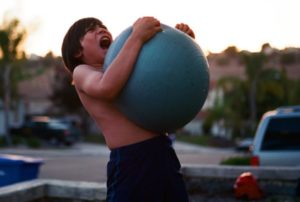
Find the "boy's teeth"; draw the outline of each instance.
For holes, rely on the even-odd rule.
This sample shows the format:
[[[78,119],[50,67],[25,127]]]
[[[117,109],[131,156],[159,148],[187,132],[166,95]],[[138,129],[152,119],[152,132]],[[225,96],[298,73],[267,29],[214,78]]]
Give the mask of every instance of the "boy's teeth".
[[[103,37],[100,41],[100,46],[103,48],[108,48],[110,44],[110,39],[107,37]]]

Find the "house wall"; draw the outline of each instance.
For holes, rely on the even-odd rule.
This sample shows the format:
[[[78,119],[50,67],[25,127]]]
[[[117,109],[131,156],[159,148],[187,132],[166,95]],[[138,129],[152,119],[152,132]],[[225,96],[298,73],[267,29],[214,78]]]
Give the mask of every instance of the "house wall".
[[[184,130],[188,132],[189,134],[194,135],[201,135],[203,133],[202,129],[203,121],[198,119],[195,119],[193,120],[184,126]]]
[[[13,111],[12,109],[9,114],[9,123],[10,127],[18,127],[23,124],[25,116],[25,109],[24,104],[21,100]],[[4,135],[6,131],[5,130],[5,115],[1,103],[0,105],[0,136],[2,136]]]

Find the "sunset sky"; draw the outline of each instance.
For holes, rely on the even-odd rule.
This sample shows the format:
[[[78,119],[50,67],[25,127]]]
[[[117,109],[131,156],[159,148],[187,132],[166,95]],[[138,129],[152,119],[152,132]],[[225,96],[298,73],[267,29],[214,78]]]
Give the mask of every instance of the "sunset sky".
[[[51,50],[56,55],[61,55],[60,51],[61,43],[65,33],[72,23],[82,17],[95,17],[101,19],[112,33],[114,37],[127,27],[131,25],[138,17],[145,16],[153,16],[159,19],[163,23],[172,26],[179,22],[184,22],[190,25],[194,30],[196,34],[196,40],[205,52],[220,52],[229,46],[234,45],[240,50],[259,51],[262,44],[268,42],[273,47],[280,49],[287,47],[300,47],[300,0],[294,0],[191,0],[105,0],[43,0],[39,1],[35,0],[0,0],[0,24],[2,24],[4,17],[9,18],[17,17],[21,22],[29,30],[29,34],[25,44],[25,52],[30,54],[44,55]]]

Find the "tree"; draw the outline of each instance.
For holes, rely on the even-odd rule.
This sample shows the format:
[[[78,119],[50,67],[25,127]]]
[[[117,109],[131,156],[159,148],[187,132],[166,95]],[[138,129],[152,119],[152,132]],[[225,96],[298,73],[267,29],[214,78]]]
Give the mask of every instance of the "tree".
[[[223,52],[226,56],[231,57],[237,57],[239,53],[239,52],[236,46],[230,46],[223,51]]]
[[[80,116],[81,118],[81,122],[83,131],[87,134],[89,131],[90,120],[91,120],[88,114],[85,109],[84,109],[78,96],[76,92],[75,88],[72,84],[72,79],[70,75],[64,68],[61,57],[56,59],[59,60],[58,64],[56,65],[55,76],[55,81],[52,85],[53,89],[52,96],[51,94],[50,98],[53,104],[59,112],[58,113],[62,115],[63,114],[75,114]]]
[[[254,130],[256,125],[257,119],[257,105],[256,101],[257,91],[257,83],[260,78],[259,77],[260,74],[263,69],[266,59],[265,53],[261,52],[256,53],[252,53],[244,52],[246,53],[242,53],[244,64],[245,64],[247,81],[249,85],[249,97],[248,95],[249,100],[250,120],[249,122],[251,130]]]
[[[26,31],[20,24],[19,19],[12,19],[4,22],[0,27],[0,51],[1,61],[0,66],[3,77],[1,81],[3,89],[1,97],[3,101],[4,108],[5,134],[7,144],[11,144],[9,129],[9,116],[11,101],[12,84],[11,81],[13,76],[12,73],[12,69],[14,65],[21,56],[22,51],[20,49],[21,44],[24,40],[26,35]]]
[[[246,126],[245,120],[249,117],[248,102],[247,95],[248,89],[246,81],[240,79],[232,76],[233,77],[224,77],[218,81],[218,87],[222,89],[224,97],[222,104],[222,114],[219,113],[219,119],[224,120],[224,124],[226,131],[231,131],[234,138],[235,137],[241,134],[245,133],[245,124]],[[218,105],[219,110],[220,112],[220,104]]]
[[[238,59],[242,58],[244,63],[246,80],[234,76],[228,77],[224,77],[218,81],[218,86],[221,90],[222,88],[223,96],[222,102],[219,102],[210,112],[209,123],[214,121],[223,120],[224,126],[227,131],[231,130],[234,137],[242,135],[253,134],[254,131],[257,125],[257,121],[262,115],[265,112],[283,105],[297,104],[297,97],[299,91],[299,86],[297,89],[297,82],[289,81],[285,69],[277,70],[275,68],[267,67],[267,61],[271,58],[262,51],[254,53],[246,52],[242,52],[237,55]]]
[[[62,64],[56,67],[55,77],[55,81],[52,85],[53,89],[53,92],[50,98],[53,104],[60,109],[61,113],[76,113],[81,110],[82,106],[82,105],[76,92],[75,88],[72,84],[72,79],[70,75],[65,71],[63,66]]]

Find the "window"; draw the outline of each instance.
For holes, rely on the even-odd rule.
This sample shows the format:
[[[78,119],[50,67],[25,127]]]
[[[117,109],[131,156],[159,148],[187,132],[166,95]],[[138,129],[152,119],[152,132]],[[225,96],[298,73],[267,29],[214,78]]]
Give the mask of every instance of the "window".
[[[300,117],[292,117],[288,118],[272,118],[270,121],[266,131],[262,146],[262,150],[266,151],[279,150],[291,151],[294,150],[300,150]]]

